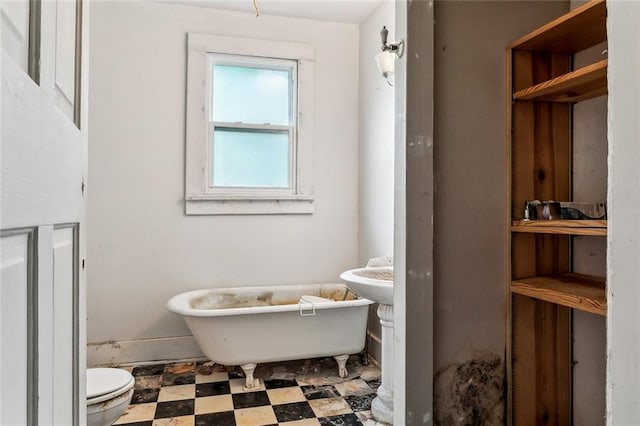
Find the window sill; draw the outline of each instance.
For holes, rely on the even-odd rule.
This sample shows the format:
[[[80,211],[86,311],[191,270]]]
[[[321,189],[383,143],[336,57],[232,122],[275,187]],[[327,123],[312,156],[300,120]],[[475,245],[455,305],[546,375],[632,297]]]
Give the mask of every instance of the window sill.
[[[186,209],[185,210],[186,215],[264,215],[299,214],[313,214],[315,209],[314,202],[314,198],[307,196],[252,197],[208,196],[187,196],[185,202]]]

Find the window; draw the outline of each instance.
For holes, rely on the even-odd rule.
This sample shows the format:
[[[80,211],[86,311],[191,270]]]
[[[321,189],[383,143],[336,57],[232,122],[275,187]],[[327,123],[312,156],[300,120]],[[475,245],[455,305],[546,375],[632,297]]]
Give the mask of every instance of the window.
[[[297,61],[211,54],[209,71],[213,74],[208,80],[210,84],[209,116],[210,168],[209,191],[214,193],[229,188],[233,191],[251,191],[255,188],[269,189],[291,193],[295,179],[295,170],[292,166],[295,155],[295,109],[297,102],[296,80],[297,72]]]
[[[186,214],[297,214],[313,212],[312,176],[313,48],[304,44],[189,34],[188,41],[186,195]]]

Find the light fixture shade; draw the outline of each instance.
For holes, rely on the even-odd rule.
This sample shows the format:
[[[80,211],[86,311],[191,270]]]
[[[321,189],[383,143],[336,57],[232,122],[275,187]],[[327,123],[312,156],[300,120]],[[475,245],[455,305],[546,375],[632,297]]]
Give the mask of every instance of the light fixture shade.
[[[384,51],[379,53],[375,56],[375,60],[379,70],[383,77],[387,78],[393,75],[395,66],[395,54],[388,51]]]

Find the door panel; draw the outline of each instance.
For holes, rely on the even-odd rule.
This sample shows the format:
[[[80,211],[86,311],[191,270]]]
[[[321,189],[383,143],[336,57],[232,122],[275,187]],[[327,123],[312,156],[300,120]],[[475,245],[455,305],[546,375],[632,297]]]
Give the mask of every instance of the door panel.
[[[76,35],[75,20],[76,8],[75,1],[67,1],[56,1],[56,26],[55,49],[55,86],[65,98],[69,105],[73,106],[75,79],[75,55]]]
[[[78,269],[78,224],[65,224],[56,226],[48,225],[38,227],[37,240],[38,252],[38,369],[41,373],[38,378],[39,399],[38,414],[38,423],[44,425],[73,425],[78,423],[74,419],[77,415],[77,403],[74,397],[77,393],[78,379],[78,319],[77,315]]]
[[[29,41],[29,0],[4,0],[0,2],[0,37],[2,47],[24,72],[28,73]]]
[[[74,102],[76,78],[75,73],[76,41],[76,0],[49,0],[42,3],[41,72],[41,86],[51,98],[53,102],[70,120],[74,120]]]
[[[21,424],[27,424],[29,407],[28,394],[29,381],[25,379],[30,376],[28,370],[28,364],[30,348],[29,317],[30,274],[29,267],[31,259],[29,259],[30,247],[30,232],[22,233],[6,233],[0,239],[0,342],[2,350],[0,354],[0,424],[4,425]]]

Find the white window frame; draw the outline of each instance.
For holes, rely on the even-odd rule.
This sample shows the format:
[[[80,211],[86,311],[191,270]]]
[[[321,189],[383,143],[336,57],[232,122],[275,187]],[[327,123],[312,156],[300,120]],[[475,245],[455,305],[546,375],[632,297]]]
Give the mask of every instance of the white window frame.
[[[248,196],[275,195],[294,195],[297,171],[295,166],[296,160],[296,122],[298,97],[297,92],[297,62],[289,59],[280,59],[233,55],[214,53],[208,53],[208,83],[214,80],[212,73],[215,65],[227,65],[261,69],[288,71],[291,77],[289,84],[290,109],[289,114],[289,125],[274,125],[269,123],[261,124],[252,124],[237,122],[220,122],[214,120],[214,113],[211,109],[215,90],[212,84],[207,89],[208,100],[206,104],[207,109],[209,142],[207,146],[207,159],[208,163],[207,170],[207,194],[244,194]],[[221,129],[274,132],[287,132],[289,148],[288,171],[288,182],[286,188],[274,188],[213,186],[213,168],[210,162],[213,157],[213,150],[215,146],[215,139],[214,132],[216,128]]]
[[[244,214],[309,214],[314,212],[313,179],[313,117],[314,95],[314,47],[308,44],[189,33],[187,41],[188,48],[187,69],[187,85],[185,210],[187,215]],[[251,57],[255,57],[254,64],[265,63],[263,58],[273,58],[272,64],[282,64],[279,60],[293,60],[297,62],[296,88],[297,106],[292,112],[294,126],[289,130],[290,144],[289,188],[247,188],[213,187],[211,176],[211,146],[213,126],[265,129],[269,127],[277,131],[286,126],[270,126],[227,123],[213,123],[209,107],[212,94],[210,84],[213,61],[225,61],[222,55],[226,55],[230,64],[252,63]]]

